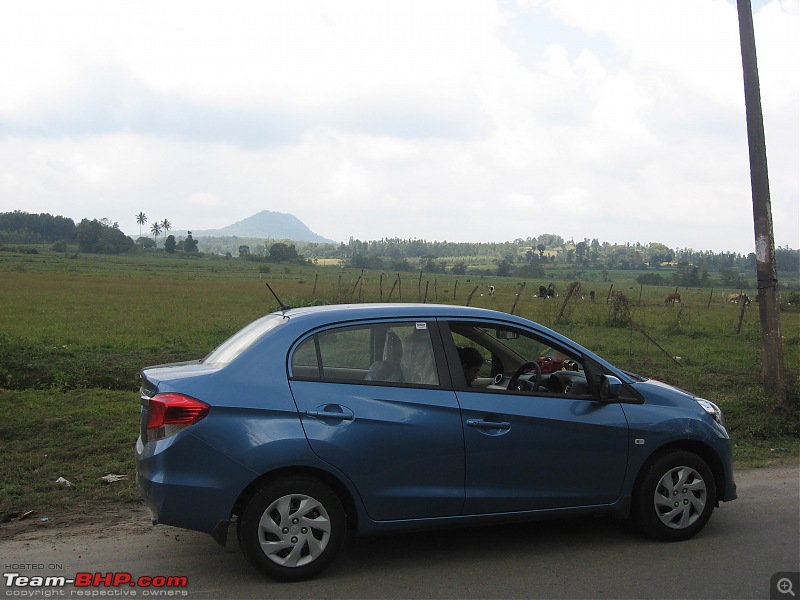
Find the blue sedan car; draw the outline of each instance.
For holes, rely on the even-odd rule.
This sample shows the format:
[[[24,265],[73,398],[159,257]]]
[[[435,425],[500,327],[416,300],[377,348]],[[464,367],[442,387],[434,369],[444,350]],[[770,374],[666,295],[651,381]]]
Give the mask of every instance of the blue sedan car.
[[[363,304],[284,309],[251,323],[200,361],[147,367],[141,373],[141,429],[136,449],[138,487],[152,511],[154,522],[207,532],[224,545],[229,526],[235,520],[242,554],[256,567],[278,580],[301,580],[317,574],[334,560],[349,530],[362,534],[592,513],[633,519],[645,534],[668,542],[688,539],[704,527],[717,503],[736,499],[730,440],[719,407],[688,392],[620,370],[585,348],[547,328],[517,316],[477,308],[423,304]]]

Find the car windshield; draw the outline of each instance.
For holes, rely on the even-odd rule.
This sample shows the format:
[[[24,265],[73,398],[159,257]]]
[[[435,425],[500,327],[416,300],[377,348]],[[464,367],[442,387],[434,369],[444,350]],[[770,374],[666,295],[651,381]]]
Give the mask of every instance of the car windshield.
[[[213,364],[223,366],[228,364],[254,343],[254,342],[286,320],[282,315],[275,314],[271,314],[255,321],[238,332],[210,353],[202,362],[205,364]]]

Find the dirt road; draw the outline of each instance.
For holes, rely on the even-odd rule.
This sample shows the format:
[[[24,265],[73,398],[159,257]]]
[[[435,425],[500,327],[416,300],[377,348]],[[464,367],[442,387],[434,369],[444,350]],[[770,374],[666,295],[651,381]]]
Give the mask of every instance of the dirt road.
[[[652,542],[608,520],[580,519],[399,535],[372,540],[355,540],[346,547],[343,556],[320,579],[296,584],[275,584],[246,565],[232,533],[227,548],[218,547],[207,535],[150,524],[148,511],[141,507],[109,507],[93,515],[71,514],[40,522],[33,515],[24,521],[0,525],[0,549],[5,573],[17,573],[19,577],[46,576],[75,577],[76,573],[129,574],[132,578],[165,576],[186,577],[187,587],[135,587],[128,584],[95,588],[18,586],[19,579],[4,575],[2,597],[70,597],[89,594],[121,596],[162,596],[199,598],[258,597],[303,598],[487,598],[769,598],[776,573],[800,571],[800,472],[793,466],[737,472],[739,499],[718,508],[704,531],[691,541],[674,544]]]

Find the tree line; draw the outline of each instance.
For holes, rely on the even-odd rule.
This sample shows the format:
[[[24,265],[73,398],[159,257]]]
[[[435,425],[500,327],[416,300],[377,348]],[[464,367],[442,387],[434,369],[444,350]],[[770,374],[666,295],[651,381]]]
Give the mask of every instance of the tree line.
[[[213,237],[202,240],[212,253],[235,255],[250,261],[303,262],[326,258],[340,259],[349,266],[374,270],[448,272],[461,275],[475,270],[475,263],[489,264],[481,268],[498,276],[542,277],[547,269],[568,268],[578,273],[582,270],[648,270],[651,281],[697,287],[712,285],[711,273],[717,273],[725,287],[744,287],[746,277],[756,270],[755,253],[696,251],[690,248],[671,249],[661,242],[613,244],[596,239],[567,240],[556,234],[544,233],[534,237],[518,238],[510,242],[456,242],[395,238],[365,241],[352,238],[340,244],[308,243],[266,239],[263,243],[247,245],[237,238],[220,241]],[[66,217],[15,211],[0,214],[0,243],[54,243],[63,244],[77,242],[80,252],[124,253],[138,248],[144,250],[158,248],[159,235],[164,235],[163,249],[167,252],[199,253],[199,242],[190,232],[182,241],[167,233],[172,227],[167,218],[151,224],[152,239],[142,235],[142,228],[149,221],[143,211],[134,216],[140,228],[140,237],[135,242],[107,219],[83,219],[78,225]],[[776,261],[780,272],[794,274],[800,273],[800,250],[776,247]],[[671,276],[658,276],[663,266],[669,264]]]
[[[118,223],[104,219],[83,219],[76,225],[72,219],[61,216],[53,216],[46,213],[32,214],[21,211],[0,213],[0,243],[22,243],[27,244],[50,243],[55,251],[66,251],[68,243],[76,243],[80,252],[90,253],[121,254],[135,250],[137,246],[141,249],[156,248],[158,236],[169,231],[171,225],[167,219],[153,224],[151,230],[154,236],[153,240],[140,236],[136,243],[121,231]],[[198,253],[198,243],[189,232],[187,238],[179,241],[172,235],[165,236],[164,249],[169,253],[180,251],[191,253]],[[135,216],[140,227],[147,222],[147,218],[142,212]]]

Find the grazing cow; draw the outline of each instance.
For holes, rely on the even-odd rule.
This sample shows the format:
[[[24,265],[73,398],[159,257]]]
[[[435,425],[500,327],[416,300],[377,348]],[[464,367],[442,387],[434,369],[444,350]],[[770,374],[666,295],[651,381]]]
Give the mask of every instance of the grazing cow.
[[[593,303],[595,300],[595,291],[593,290],[591,290],[589,294],[590,298],[590,299]]]
[[[680,303],[681,301],[681,294],[678,292],[673,292],[668,295],[665,300],[665,303],[674,303],[676,302]]]
[[[626,300],[627,296],[621,291],[617,290],[611,290],[609,298],[612,299]]]
[[[488,292],[490,297],[493,297],[495,294],[495,286],[491,285],[489,285],[488,288]]]
[[[751,301],[749,297],[746,293],[737,293],[735,294],[730,294],[726,300],[727,302],[737,304],[741,302],[745,304],[750,304]]]
[[[538,297],[541,298],[547,298],[547,289],[544,285],[540,285],[538,289]]]
[[[550,283],[547,288],[547,296],[550,298],[554,297],[558,297],[558,294],[556,289],[553,283]]]

